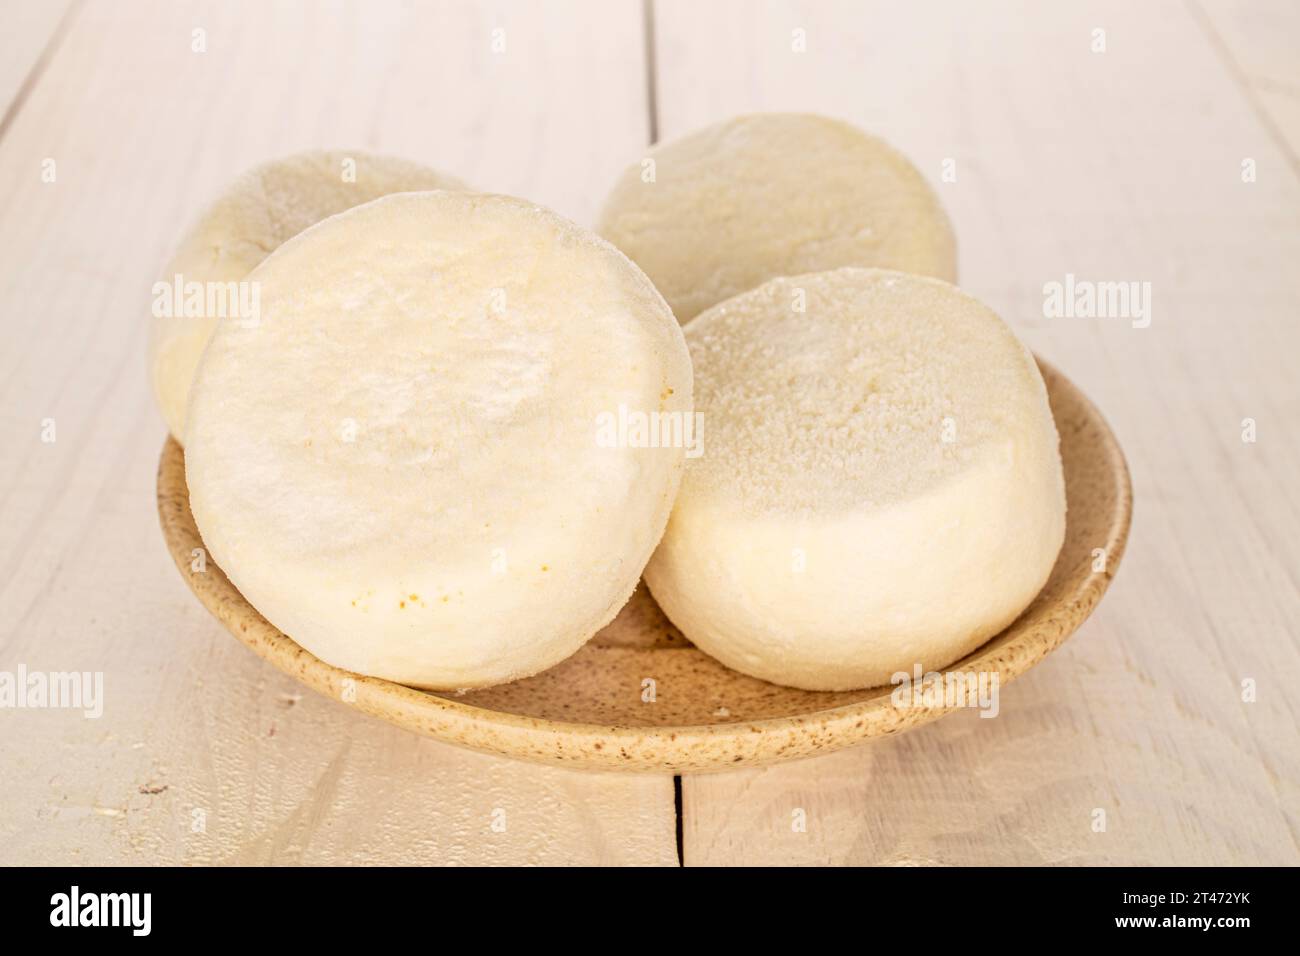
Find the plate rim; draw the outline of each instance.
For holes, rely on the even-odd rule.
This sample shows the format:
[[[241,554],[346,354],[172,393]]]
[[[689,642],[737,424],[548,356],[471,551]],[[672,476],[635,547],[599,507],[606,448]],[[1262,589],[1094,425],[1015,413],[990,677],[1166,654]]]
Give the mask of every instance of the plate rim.
[[[893,707],[890,687],[870,688],[881,692],[849,703],[793,715],[703,724],[657,725],[605,724],[563,721],[486,708],[383,679],[357,674],[324,662],[268,623],[211,560],[208,564],[220,573],[199,575],[189,570],[190,544],[203,538],[182,525],[189,506],[182,447],[168,434],[160,455],[156,487],[160,525],[168,552],[190,590],[236,639],[276,668],[328,697],[414,732],[473,750],[544,763],[593,769],[670,773],[701,772],[767,764],[850,746],[927,723],[959,708],[955,705]],[[963,658],[944,667],[941,672],[974,668],[997,671],[1000,687],[1015,680],[1066,641],[1099,604],[1123,558],[1132,521],[1133,500],[1131,478],[1125,456],[1108,422],[1088,397],[1055,367],[1038,358],[1043,376],[1068,393],[1095,428],[1108,460],[1115,505],[1107,523],[1106,568],[1084,578],[1060,599],[1060,608],[1073,610],[1073,618],[1051,638],[1032,628],[995,648],[989,647],[1007,632],[1004,628]],[[222,608],[243,606],[270,635],[254,635]],[[724,738],[732,744],[729,761],[708,752],[692,756],[690,745],[702,746]],[[356,699],[342,698],[331,684],[351,680]],[[789,738],[784,748],[771,747],[772,734]],[[572,755],[556,744],[560,739],[575,741]],[[599,650],[616,653],[624,648],[608,647]],[[483,730],[505,733],[505,740]]]

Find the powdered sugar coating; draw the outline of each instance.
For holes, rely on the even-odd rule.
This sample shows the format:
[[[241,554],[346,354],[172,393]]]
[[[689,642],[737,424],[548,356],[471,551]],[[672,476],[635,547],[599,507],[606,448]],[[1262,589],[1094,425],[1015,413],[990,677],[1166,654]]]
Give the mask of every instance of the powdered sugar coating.
[[[691,371],[681,332],[650,282],[613,247],[539,207],[506,197],[435,191],[386,197],[326,221],[285,244],[250,276],[262,286],[262,320],[256,328],[222,325],[204,357],[192,394],[187,464],[194,517],[215,558],[255,608],[302,645],[336,666],[421,686],[447,688],[482,686],[534,673],[566,657],[614,615],[630,594],[667,518],[684,459],[681,448],[602,447],[597,440],[597,417],[618,407],[687,412],[691,402]]]
[[[775,277],[853,266],[888,268],[956,281],[956,245],[951,226],[933,191],[915,167],[891,146],[842,121],[807,114],[767,113],[739,116],[652,148],[645,160],[631,165],[619,179],[603,207],[597,229],[647,272],[683,324],[707,308]]]
[[[1058,441],[1041,376],[1026,349],[991,311],[946,282],[889,271],[848,268],[773,281],[708,310],[685,328],[696,373],[696,405],[705,422],[705,456],[690,462],[666,533],[644,574],[664,613],[700,648],[734,669],[772,682],[813,690],[842,690],[886,684],[894,673],[942,668],[1012,622],[1045,584],[1065,536],[1065,496]]]
[[[403,159],[354,151],[313,150],[264,163],[243,173],[204,211],[186,233],[160,279],[171,284],[179,274],[185,283],[239,283],[279,245],[325,218],[385,195],[403,191],[465,188],[457,179]],[[149,347],[149,366],[156,399],[172,435],[183,443],[186,405],[199,359],[220,318],[213,315],[195,316],[175,314],[153,318]]]

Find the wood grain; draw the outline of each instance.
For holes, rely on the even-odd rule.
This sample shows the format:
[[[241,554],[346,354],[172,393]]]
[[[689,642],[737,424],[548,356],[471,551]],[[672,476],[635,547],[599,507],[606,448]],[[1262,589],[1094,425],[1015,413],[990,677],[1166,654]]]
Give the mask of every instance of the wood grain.
[[[1295,863],[1300,861],[1300,751],[1293,688],[1299,679],[1300,496],[1291,477],[1300,465],[1300,399],[1292,367],[1297,347],[1300,188],[1286,153],[1252,107],[1193,12],[1185,4],[702,4],[656,2],[659,126],[665,139],[737,112],[768,109],[814,110],[854,121],[899,145],[931,180],[955,220],[963,285],[1002,314],[1040,355],[1057,365],[1099,404],[1130,458],[1137,508],[1124,571],[1094,617],[1061,652],[1006,692],[997,721],[961,714],[910,734],[835,755],[763,770],[683,778],[685,863]],[[1153,321],[1144,329],[1122,319],[1044,319],[1043,285],[1071,274],[1092,281],[1150,281]],[[1258,441],[1242,442],[1244,418],[1257,421]],[[791,52],[794,29],[805,30],[807,53]],[[1241,181],[1246,158],[1256,160],[1257,182]],[[955,160],[956,182],[942,180],[943,160]],[[1091,52],[1097,28],[1105,30],[1106,52]],[[1256,683],[1256,702],[1241,699],[1247,678]],[[807,819],[804,833],[791,829],[796,809]],[[1099,809],[1107,815],[1105,832],[1093,832]]]
[[[257,161],[306,147],[336,145],[390,152],[439,166],[481,187],[522,194],[584,219],[646,132],[640,9],[636,3],[491,4],[87,2],[0,140],[0,313],[6,345],[0,354],[0,669],[103,671],[105,715],[96,721],[66,710],[0,710],[0,863],[306,862],[475,863],[676,863],[673,787],[670,778],[609,778],[493,760],[416,737],[308,694],[232,642],[179,581],[158,535],[153,486],[163,427],[150,399],[143,363],[150,287],[186,222],[230,177]],[[194,29],[206,30],[206,53],[191,52]],[[40,180],[45,157],[56,159],[56,181]],[[55,442],[41,442],[44,420],[54,419]],[[504,30],[505,52],[491,50],[496,29]]]
[[[1237,83],[1244,101],[1255,111],[1260,123],[1289,157],[1293,169],[1300,175],[1300,57],[1297,53],[1297,39],[1300,35],[1300,6],[1287,0],[1188,0],[1188,10],[1201,26],[1229,76]]]
[[[179,582],[155,530],[153,480],[163,428],[150,404],[142,354],[149,286],[188,219],[222,183],[252,162],[305,147],[348,146],[410,155],[488,188],[524,194],[586,223],[619,169],[643,151],[652,92],[666,138],[745,109],[812,109],[855,121],[906,150],[939,190],[958,231],[963,281],[1098,403],[1128,452],[1139,507],[1123,573],[1091,622],[1059,653],[1005,693],[999,720],[959,714],[895,740],[767,770],[683,780],[687,863],[1296,863],[1300,857],[1300,750],[1292,689],[1300,676],[1300,518],[1296,315],[1300,314],[1295,7],[1280,0],[1062,4],[654,2],[658,90],[646,90],[639,4],[162,3],[85,1],[51,48],[55,4],[8,0],[0,40],[0,110],[34,77],[0,137],[0,595],[0,667],[104,670],[109,709],[99,722],[61,711],[0,711],[0,862],[152,861],[673,862],[672,786],[666,778],[599,778],[461,753],[304,694],[229,639]],[[1152,281],[1152,324],[1042,318],[1042,285],[1070,272],[1087,279]],[[190,53],[192,29],[207,29],[208,53]],[[505,28],[506,55],[491,55],[491,30]],[[57,183],[40,182],[42,159],[57,159]],[[806,30],[807,53],[791,53],[792,29]],[[1240,441],[1245,417],[1257,422],[1258,441]],[[45,418],[56,420],[57,441],[39,441]],[[1241,181],[1242,160],[1256,160],[1256,182]],[[1096,28],[1106,30],[1106,53],[1089,49]],[[506,810],[506,833],[490,829],[496,807]],[[1244,678],[1257,681],[1257,701],[1242,701]],[[956,182],[941,181],[942,160],[955,160]]]

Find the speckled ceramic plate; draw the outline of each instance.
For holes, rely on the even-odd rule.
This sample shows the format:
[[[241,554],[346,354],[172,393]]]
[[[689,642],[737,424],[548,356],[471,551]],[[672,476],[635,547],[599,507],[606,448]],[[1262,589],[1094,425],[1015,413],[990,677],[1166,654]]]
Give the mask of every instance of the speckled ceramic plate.
[[[891,686],[850,692],[810,692],[781,687],[736,673],[696,650],[664,616],[643,585],[618,617],[575,655],[543,674],[507,685],[458,694],[426,692],[344,671],[321,661],[267,622],[209,560],[203,572],[192,572],[193,552],[203,544],[190,513],[182,448],[169,439],[161,454],[157,489],[161,528],[176,565],[200,601],[242,642],[277,667],[321,693],[416,732],[476,750],[579,768],[660,772],[706,771],[776,762],[840,748],[919,725],[954,709],[941,699],[895,705]],[[1036,664],[1080,626],[1100,600],[1122,557],[1131,517],[1131,487],[1122,451],[1100,414],[1064,376],[1041,362],[1060,436],[1068,499],[1067,539],[1049,581],[1030,607],[1009,627],[947,670],[998,674],[1001,688]]]

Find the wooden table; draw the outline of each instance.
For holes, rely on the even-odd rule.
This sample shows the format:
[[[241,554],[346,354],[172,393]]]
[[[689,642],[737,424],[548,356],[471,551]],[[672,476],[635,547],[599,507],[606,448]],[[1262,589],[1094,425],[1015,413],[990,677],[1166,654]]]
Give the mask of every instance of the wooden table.
[[[739,863],[1295,864],[1300,861],[1300,733],[1292,690],[1300,684],[1300,384],[1300,8],[1286,0],[1084,4],[632,2],[271,4],[0,0],[0,669],[104,671],[106,705],[98,721],[63,710],[0,710],[0,863]],[[154,514],[154,471],[164,432],[143,368],[150,287],[187,220],[239,170],[266,158],[317,145],[379,150],[426,161],[485,189],[526,196],[588,225],[617,171],[647,146],[740,111],[804,109],[847,118],[899,145],[938,189],[958,229],[962,284],[997,309],[1034,348],[1086,390],[1109,418],[1129,455],[1138,507],[1125,566],[1100,610],[1065,648],[1003,694],[1000,720],[962,713],[898,738],[775,768],[682,779],[679,816],[672,777],[587,774],[516,763],[425,741],[300,689],[235,643],[190,595],[163,549]],[[1152,283],[1152,321],[1044,318],[1043,285],[1065,278]]]

